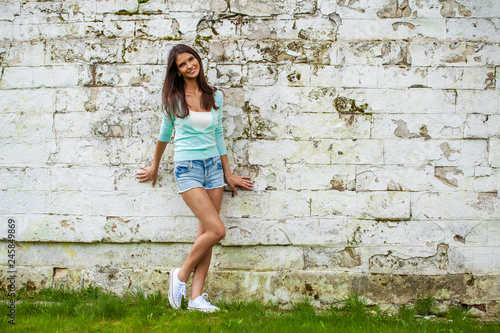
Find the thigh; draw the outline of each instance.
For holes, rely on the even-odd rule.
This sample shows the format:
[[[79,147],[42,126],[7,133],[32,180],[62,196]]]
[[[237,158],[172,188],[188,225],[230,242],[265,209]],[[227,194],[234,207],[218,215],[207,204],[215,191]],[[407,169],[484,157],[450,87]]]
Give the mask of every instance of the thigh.
[[[221,204],[222,202],[223,192],[223,188],[217,188],[215,189],[207,190],[207,193],[211,200],[214,206],[218,213],[220,213]],[[199,222],[198,235],[199,236],[205,232],[206,230],[201,221]]]
[[[189,190],[185,192],[181,193],[183,199],[191,210],[200,221],[201,225],[207,230],[214,230],[224,228],[224,226],[219,216],[220,202],[217,208],[208,193],[208,191],[203,188],[197,187]]]

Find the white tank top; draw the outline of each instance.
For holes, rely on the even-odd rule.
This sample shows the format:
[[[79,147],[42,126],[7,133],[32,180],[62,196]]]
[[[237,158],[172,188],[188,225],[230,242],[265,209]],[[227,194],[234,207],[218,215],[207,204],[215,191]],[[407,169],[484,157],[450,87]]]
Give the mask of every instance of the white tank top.
[[[201,112],[193,111],[189,110],[189,119],[191,124],[193,128],[202,132],[212,124],[212,113],[210,112]]]

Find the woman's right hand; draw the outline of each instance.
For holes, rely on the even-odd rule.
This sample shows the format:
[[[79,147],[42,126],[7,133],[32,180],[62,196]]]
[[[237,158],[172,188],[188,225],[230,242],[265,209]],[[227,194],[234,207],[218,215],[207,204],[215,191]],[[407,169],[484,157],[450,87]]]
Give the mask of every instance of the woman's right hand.
[[[146,167],[140,166],[140,169],[144,170],[142,171],[137,171],[136,176],[136,180],[137,178],[139,182],[145,182],[151,180],[152,182],[152,187],[154,187],[155,186],[158,175],[158,173],[157,169],[153,169],[152,167]]]

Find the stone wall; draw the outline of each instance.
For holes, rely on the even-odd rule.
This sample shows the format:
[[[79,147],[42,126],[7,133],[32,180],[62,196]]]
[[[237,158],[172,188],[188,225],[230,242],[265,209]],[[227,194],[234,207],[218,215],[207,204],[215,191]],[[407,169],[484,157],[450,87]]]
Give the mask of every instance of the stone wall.
[[[139,166],[151,163],[161,118],[161,88],[170,47],[180,42],[194,46],[202,56],[209,81],[225,92],[225,131],[229,159],[236,172],[254,177],[256,190],[224,195],[222,214],[228,235],[215,249],[207,288],[214,297],[240,297],[286,302],[309,296],[319,305],[331,304],[355,290],[379,304],[403,303],[431,295],[444,302],[454,299],[494,315],[500,308],[500,216],[499,212],[500,142],[499,82],[500,2],[495,0],[284,0],[274,1],[252,0],[136,0],[30,1],[0,0],[0,232],[1,286],[5,287],[8,217],[16,221],[18,287],[39,288],[54,285],[84,286],[93,283],[121,293],[133,287],[166,291],[169,269],[180,265],[196,236],[197,223],[177,193],[172,174],[172,145],[166,151],[158,187],[137,183],[134,177]]]

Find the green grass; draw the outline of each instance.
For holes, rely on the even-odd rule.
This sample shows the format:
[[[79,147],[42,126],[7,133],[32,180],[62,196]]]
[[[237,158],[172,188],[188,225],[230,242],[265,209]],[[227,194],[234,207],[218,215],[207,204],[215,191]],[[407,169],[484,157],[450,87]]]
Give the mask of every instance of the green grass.
[[[296,302],[286,308],[271,303],[265,304],[253,301],[239,301],[223,300],[216,303],[222,311],[211,314],[172,309],[168,304],[167,298],[159,292],[147,295],[143,290],[137,290],[119,298],[98,288],[90,287],[82,290],[52,289],[44,289],[37,292],[20,292],[16,310],[16,326],[8,324],[7,306],[0,307],[0,328],[5,331],[28,332],[176,332],[444,332],[500,332],[500,327],[497,322],[481,323],[474,319],[461,307],[451,307],[442,317],[431,320],[416,317],[421,305],[400,307],[398,313],[392,316],[376,307],[368,305],[365,299],[354,292],[338,306],[320,310],[312,306],[308,299]],[[435,301],[427,300],[431,307]],[[426,304],[423,308],[431,308]]]

